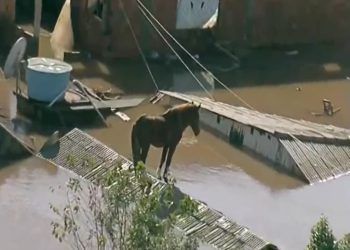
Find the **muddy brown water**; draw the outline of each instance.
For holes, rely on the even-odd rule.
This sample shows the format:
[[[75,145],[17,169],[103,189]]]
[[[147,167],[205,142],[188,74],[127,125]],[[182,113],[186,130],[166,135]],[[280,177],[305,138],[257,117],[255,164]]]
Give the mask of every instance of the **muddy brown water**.
[[[270,164],[231,146],[204,130],[196,139],[190,130],[186,130],[174,157],[171,171],[177,180],[177,185],[185,192],[205,202],[210,206],[222,212],[236,222],[248,227],[254,232],[284,249],[302,249],[306,246],[311,228],[322,214],[327,215],[336,236],[340,237],[344,234],[350,232],[350,226],[348,222],[350,207],[350,175],[327,183],[310,186],[273,169]],[[49,208],[49,201],[64,202],[64,196],[51,194],[48,187],[64,184],[68,177],[66,173],[38,160],[29,159],[24,161],[4,165],[0,171],[0,216],[1,220],[0,239],[5,249],[48,249],[61,249],[66,247],[59,244],[51,237],[50,222],[53,218]],[[313,82],[296,82],[286,85],[270,85],[233,88],[236,92],[259,111],[289,116],[290,117],[350,128],[350,81],[344,78],[337,80],[321,80]],[[131,123],[122,122],[118,117],[108,117],[109,128],[90,128],[84,130],[126,157],[130,157],[130,139]],[[0,99],[1,113],[10,118],[16,117],[15,99],[10,93],[14,83],[2,82],[0,88]],[[33,129],[31,121],[23,119],[17,134],[24,137],[35,136],[38,148],[46,138],[41,129]],[[143,113],[156,114],[163,112],[165,108],[161,105],[152,105],[145,101],[144,105],[124,111],[133,120]],[[129,92],[122,88],[116,88],[109,77],[95,77],[93,74],[81,79],[90,86],[111,87],[120,93]],[[322,112],[322,98],[331,99],[335,107],[342,107],[341,111],[332,117],[314,117],[310,112]],[[215,99],[237,105],[240,103],[225,90],[212,89]],[[148,160],[149,169],[154,172],[160,158],[160,150],[152,148]],[[100,63],[94,63],[100,74],[110,75],[109,68]],[[128,69],[115,82],[127,79],[132,81],[137,78],[135,74],[131,75]],[[140,85],[140,92],[150,92]],[[174,81],[174,77],[165,77],[165,81],[169,80]],[[132,88],[137,89],[139,83],[135,82]],[[10,121],[4,120],[10,126],[14,126]],[[76,63],[76,68],[85,67]],[[168,84],[163,81],[163,87]],[[301,92],[295,89],[301,87]],[[172,87],[176,90],[176,84]]]

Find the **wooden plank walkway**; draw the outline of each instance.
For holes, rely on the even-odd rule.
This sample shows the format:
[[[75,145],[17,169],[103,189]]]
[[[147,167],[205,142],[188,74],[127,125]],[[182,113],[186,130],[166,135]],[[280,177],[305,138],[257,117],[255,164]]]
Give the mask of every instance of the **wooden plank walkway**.
[[[47,148],[36,155],[39,157],[45,159],[56,165],[73,172],[78,175],[88,180],[93,180],[106,173],[113,167],[120,164],[124,167],[132,166],[132,162],[95,139],[78,129],[74,129],[60,139],[58,143]],[[207,205],[199,201],[195,201],[198,206],[198,212],[190,216],[182,216],[175,227],[179,229],[186,235],[192,235],[202,242],[210,245],[218,249],[241,249],[252,250],[265,249],[276,249],[278,248],[252,233],[248,229],[233,222],[219,212],[209,208]],[[159,188],[163,188],[166,184],[160,181],[151,175],[149,175],[153,182],[153,187]]]

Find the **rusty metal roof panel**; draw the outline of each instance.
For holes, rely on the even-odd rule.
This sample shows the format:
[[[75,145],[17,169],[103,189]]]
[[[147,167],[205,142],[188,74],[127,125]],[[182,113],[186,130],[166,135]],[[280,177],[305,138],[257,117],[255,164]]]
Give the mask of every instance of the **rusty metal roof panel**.
[[[127,167],[133,163],[115,152],[92,137],[83,132],[78,129],[74,129],[59,140],[58,145],[46,148],[42,152],[38,153],[38,156],[73,172],[90,181],[93,181],[106,174],[112,168],[123,165]],[[187,235],[191,235],[203,242],[211,245],[219,249],[261,249],[270,244],[252,233],[246,228],[235,223],[230,220],[217,211],[211,209],[203,203],[195,200],[199,210],[194,215],[185,215],[180,218],[174,226]],[[152,188],[156,190],[162,190],[166,187],[165,183],[161,182],[153,176],[149,175],[153,183]],[[137,196],[142,195],[140,187],[136,185],[125,195],[134,194]]]

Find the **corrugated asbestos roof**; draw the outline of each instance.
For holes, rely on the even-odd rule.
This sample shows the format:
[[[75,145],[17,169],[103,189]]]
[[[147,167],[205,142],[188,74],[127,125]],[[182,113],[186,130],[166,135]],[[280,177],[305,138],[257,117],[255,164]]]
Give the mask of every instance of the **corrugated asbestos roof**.
[[[78,129],[74,129],[59,140],[59,142],[38,154],[38,156],[71,171],[88,180],[93,180],[107,172],[112,167],[121,164],[126,167],[131,166],[131,162],[125,158],[87,134]],[[248,229],[233,222],[220,213],[211,209],[206,205],[200,201],[196,201],[199,209],[197,213],[190,216],[182,216],[175,226],[187,235],[193,235],[203,242],[211,245],[219,249],[245,249],[249,250],[268,249],[277,249],[271,244],[252,233]],[[166,184],[162,182],[150,175],[150,177],[153,181],[153,188],[163,188]]]
[[[276,136],[292,158],[299,169],[306,179],[310,184],[322,182],[348,174],[350,171],[350,130],[337,127],[314,123],[302,120],[297,120],[285,117],[263,113],[242,107],[238,107],[219,102],[213,101],[207,98],[173,92],[161,91],[162,94],[187,102],[193,101],[197,103],[201,103],[202,108],[214,113],[220,115],[249,126],[263,130]]]
[[[242,107],[233,106],[225,103],[214,101],[208,98],[200,97],[192,95],[166,91],[159,91],[168,96],[187,102],[193,101],[201,104],[201,107],[207,110],[240,123],[260,129],[272,134],[275,134],[277,137],[283,135],[287,137],[291,134],[299,138],[317,139],[340,140],[350,141],[350,130],[329,125],[324,125],[302,120],[298,120],[271,114],[263,113]]]
[[[280,141],[298,166],[301,171],[310,184],[318,182],[322,182],[342,176],[348,174],[350,171],[350,145],[337,145],[326,143],[305,142],[298,140],[281,139]]]

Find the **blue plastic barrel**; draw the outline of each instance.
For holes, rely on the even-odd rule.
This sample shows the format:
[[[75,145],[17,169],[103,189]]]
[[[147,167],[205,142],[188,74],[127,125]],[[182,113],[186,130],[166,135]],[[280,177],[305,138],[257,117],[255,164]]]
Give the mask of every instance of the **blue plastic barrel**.
[[[28,86],[28,97],[35,100],[45,102],[50,102],[60,95],[57,101],[63,100],[65,95],[65,90],[66,90],[70,80],[70,73],[72,70],[72,66],[64,62],[52,59],[46,58],[39,57],[35,58],[28,59],[28,64],[26,70],[26,79]]]

